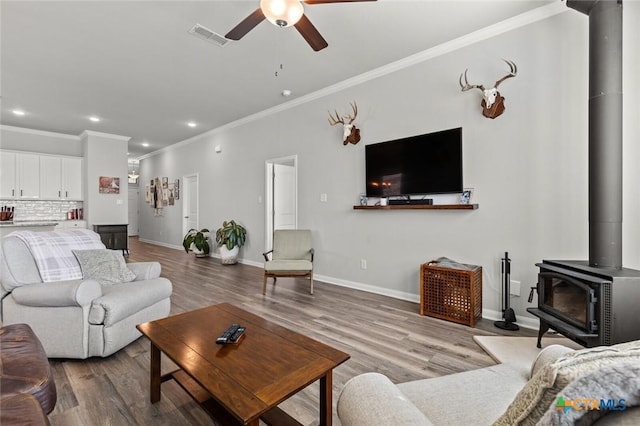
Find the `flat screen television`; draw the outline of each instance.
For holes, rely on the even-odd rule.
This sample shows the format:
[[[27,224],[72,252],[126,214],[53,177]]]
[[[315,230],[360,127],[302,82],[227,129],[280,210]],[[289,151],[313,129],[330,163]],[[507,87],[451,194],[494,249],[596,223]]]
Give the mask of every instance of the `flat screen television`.
[[[366,145],[365,149],[366,183],[366,196],[373,197],[404,196],[418,194],[430,194],[457,193],[463,191],[462,167],[462,127],[374,144]]]

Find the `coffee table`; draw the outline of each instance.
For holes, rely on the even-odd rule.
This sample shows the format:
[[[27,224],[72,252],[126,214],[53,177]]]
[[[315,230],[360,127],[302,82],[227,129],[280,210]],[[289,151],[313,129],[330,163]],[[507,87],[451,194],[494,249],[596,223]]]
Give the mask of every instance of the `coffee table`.
[[[258,425],[261,418],[266,424],[281,425],[300,424],[276,406],[318,379],[320,383],[320,425],[332,425],[332,370],[350,358],[348,354],[288,329],[227,303],[224,303],[141,324],[136,327],[151,341],[150,382],[150,399],[153,404],[161,399],[161,382],[173,379],[178,383],[214,418],[224,424]],[[238,323],[247,328],[239,344],[217,345],[215,339],[232,323]],[[161,351],[181,368],[170,373],[161,375]]]

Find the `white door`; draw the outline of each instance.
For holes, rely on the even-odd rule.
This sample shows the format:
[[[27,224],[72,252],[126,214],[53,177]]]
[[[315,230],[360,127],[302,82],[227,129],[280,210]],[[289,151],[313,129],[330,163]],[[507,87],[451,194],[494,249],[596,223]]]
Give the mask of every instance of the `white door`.
[[[274,164],[273,175],[273,207],[273,230],[284,229],[296,229],[296,204],[295,181],[295,168],[293,165],[281,164]]]
[[[180,188],[183,198],[183,236],[191,229],[199,229],[198,214],[198,206],[199,202],[198,197],[198,174],[193,174],[195,175],[184,176],[182,188]]]
[[[283,158],[270,160],[266,161],[266,197],[265,210],[266,221],[265,250],[271,250],[273,233],[274,229],[297,229],[297,155]]]
[[[138,223],[139,213],[139,200],[140,196],[139,187],[131,186],[130,185],[128,193],[128,236],[139,236],[139,227]]]

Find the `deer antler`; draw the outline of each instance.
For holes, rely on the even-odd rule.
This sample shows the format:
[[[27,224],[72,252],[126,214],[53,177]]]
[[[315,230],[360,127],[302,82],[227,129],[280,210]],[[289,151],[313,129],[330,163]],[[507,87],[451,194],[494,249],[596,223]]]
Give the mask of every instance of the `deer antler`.
[[[335,111],[336,118],[333,117],[330,111],[329,112],[329,124],[333,126],[339,123],[344,125],[344,121],[342,118],[338,118],[340,117],[337,111]]]
[[[349,104],[351,105],[353,112],[353,117],[352,115],[348,115],[345,117],[349,119],[349,124],[353,123],[353,122],[357,116],[358,111],[356,102],[354,101],[354,102]]]
[[[464,73],[460,75],[459,82],[460,85],[462,89],[462,91],[466,91],[475,88],[477,88],[483,91],[486,89],[483,85],[475,85],[477,84],[471,85],[469,84],[467,78],[467,74],[468,68],[467,70],[466,68]],[[463,75],[464,77],[464,85],[463,82]]]
[[[509,60],[503,59],[504,63],[505,62],[509,65],[510,69],[510,73],[501,78],[495,82],[494,87],[495,88],[497,88],[500,83],[509,78],[514,77],[517,75],[517,68],[515,63]]]

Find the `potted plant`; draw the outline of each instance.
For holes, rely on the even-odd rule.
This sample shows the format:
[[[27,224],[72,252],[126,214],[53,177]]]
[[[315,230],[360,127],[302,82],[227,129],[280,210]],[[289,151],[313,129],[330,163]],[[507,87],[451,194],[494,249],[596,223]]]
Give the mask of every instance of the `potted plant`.
[[[242,226],[238,224],[233,220],[228,221],[224,221],[222,227],[216,231],[216,242],[220,249],[220,253],[223,264],[233,264],[237,263],[239,248],[245,244],[246,238],[246,229]]]
[[[209,233],[210,231],[206,228],[204,228],[199,231],[193,228],[188,231],[183,240],[183,246],[186,252],[193,251],[197,257],[208,257],[210,252],[210,246],[208,241]]]

